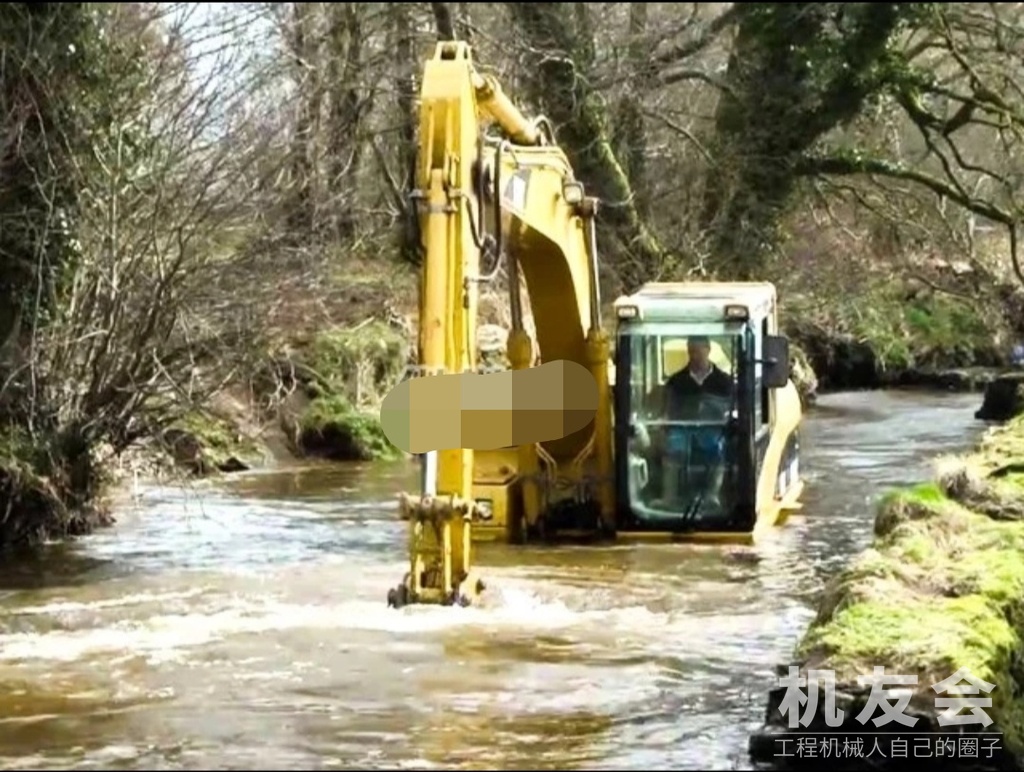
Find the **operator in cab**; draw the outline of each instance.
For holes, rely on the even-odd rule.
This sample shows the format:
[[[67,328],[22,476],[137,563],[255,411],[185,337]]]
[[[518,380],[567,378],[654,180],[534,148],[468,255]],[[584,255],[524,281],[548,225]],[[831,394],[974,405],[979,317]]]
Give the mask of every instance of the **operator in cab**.
[[[702,492],[701,503],[711,508],[718,508],[724,474],[723,461],[725,437],[724,427],[731,413],[734,378],[711,361],[711,344],[708,337],[695,335],[687,340],[688,364],[668,378],[665,384],[664,417],[670,421],[708,421],[710,425],[702,428],[668,427],[663,464],[663,503],[674,510],[689,507],[692,495],[687,496],[688,502],[682,501],[683,488],[690,488],[689,493],[694,494],[693,486]],[[704,469],[704,482],[690,480],[689,470],[694,463]]]
[[[668,378],[665,385],[666,397],[665,415],[668,420],[697,420],[697,415],[700,409],[701,397],[707,395],[722,400],[731,400],[733,388],[733,378],[711,361],[711,345],[708,336],[691,336],[687,342],[688,362],[686,366]]]

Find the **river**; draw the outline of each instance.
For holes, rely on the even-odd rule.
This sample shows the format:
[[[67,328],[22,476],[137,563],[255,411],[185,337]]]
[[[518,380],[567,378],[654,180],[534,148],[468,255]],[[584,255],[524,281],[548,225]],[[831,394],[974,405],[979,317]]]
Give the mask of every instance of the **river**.
[[[980,399],[973,395],[915,395],[878,392],[827,396],[805,421],[803,463],[808,480],[805,511],[755,550],[650,546],[573,549],[493,547],[482,555],[493,597],[482,608],[385,608],[386,592],[404,573],[404,526],[394,519],[394,493],[416,483],[413,465],[324,467],[245,474],[223,485],[141,490],[137,502],[120,514],[118,525],[71,545],[54,546],[35,562],[0,569],[0,769],[278,769],[379,768],[547,769],[747,769],[747,733],[759,725],[775,664],[785,661],[810,618],[822,583],[870,540],[872,500],[888,486],[926,477],[934,454],[967,448],[983,429],[971,417]]]

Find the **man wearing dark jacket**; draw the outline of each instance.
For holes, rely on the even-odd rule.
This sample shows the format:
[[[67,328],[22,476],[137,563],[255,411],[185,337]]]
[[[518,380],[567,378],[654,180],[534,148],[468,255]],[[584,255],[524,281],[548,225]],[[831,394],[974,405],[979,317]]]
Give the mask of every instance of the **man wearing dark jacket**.
[[[716,415],[707,417],[713,420],[727,420],[726,412],[730,409],[734,386],[733,378],[710,360],[711,346],[707,336],[691,336],[687,342],[688,365],[668,378],[665,385],[665,419],[670,420],[697,420],[702,417],[702,407]],[[672,508],[680,506],[679,478],[684,459],[689,457],[695,443],[706,461],[716,463],[708,483],[708,505],[717,504],[723,479],[722,465],[717,463],[721,454],[723,437],[722,431],[716,427],[710,427],[695,437],[682,427],[668,427],[666,452],[664,458],[664,501]],[[710,402],[717,402],[720,409],[708,404],[707,396],[713,398]]]
[[[710,360],[710,342],[707,336],[690,336],[687,347],[689,361],[687,365],[666,380],[666,419],[671,420],[696,420],[702,396],[707,395],[723,400],[730,400],[733,389],[733,378]]]

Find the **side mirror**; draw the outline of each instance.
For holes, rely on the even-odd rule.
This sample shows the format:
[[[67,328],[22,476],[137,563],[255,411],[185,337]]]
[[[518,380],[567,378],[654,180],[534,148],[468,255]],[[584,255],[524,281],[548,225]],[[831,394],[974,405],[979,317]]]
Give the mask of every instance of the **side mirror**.
[[[762,381],[764,386],[772,389],[784,387],[788,383],[790,376],[790,368],[789,345],[788,339],[784,336],[776,335],[769,335],[764,338],[762,348]]]

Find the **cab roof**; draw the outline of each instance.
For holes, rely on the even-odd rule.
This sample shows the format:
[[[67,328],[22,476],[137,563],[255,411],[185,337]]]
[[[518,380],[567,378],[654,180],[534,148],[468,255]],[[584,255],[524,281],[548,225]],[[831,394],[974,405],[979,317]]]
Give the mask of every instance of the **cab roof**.
[[[640,318],[704,318],[710,321],[724,318],[726,306],[739,305],[746,306],[751,318],[760,318],[771,314],[774,308],[777,294],[775,286],[769,282],[714,282],[693,281],[689,282],[658,282],[645,284],[634,294],[619,297],[615,302],[616,313],[621,307],[636,307]]]

